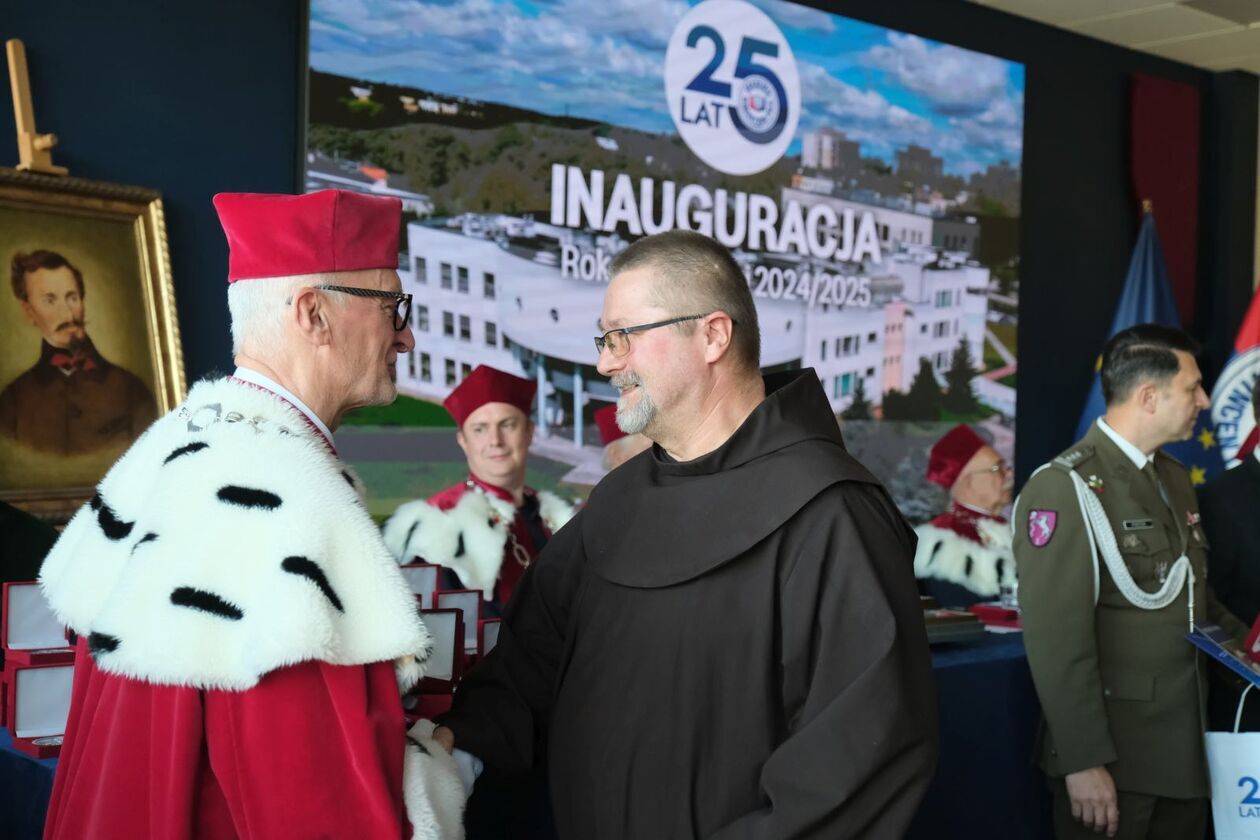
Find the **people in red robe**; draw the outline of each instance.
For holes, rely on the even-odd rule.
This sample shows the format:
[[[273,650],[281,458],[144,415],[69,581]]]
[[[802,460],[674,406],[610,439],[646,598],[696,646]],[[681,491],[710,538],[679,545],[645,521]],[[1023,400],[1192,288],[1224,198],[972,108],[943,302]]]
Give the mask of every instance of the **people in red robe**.
[[[915,572],[925,593],[934,597],[944,607],[967,607],[973,604],[998,599],[1005,589],[1014,594],[1016,576],[1009,522],[1002,512],[1010,505],[1013,482],[1013,470],[997,451],[968,425],[958,425],[936,442],[930,453],[926,479],[950,491],[950,508],[935,518],[915,528],[918,538],[915,560]]]
[[[395,357],[415,346],[396,269],[400,202],[336,190],[300,196],[222,194],[214,200],[230,245],[228,297],[237,367],[233,376],[198,383],[181,405],[150,427],[110,470],[51,551],[40,574],[51,607],[79,636],[71,709],[46,825],[47,840],[142,840],[328,837],[461,839],[463,789],[449,756],[429,739],[430,723],[406,729],[399,692],[420,678],[430,641],[410,591],[362,501],[362,486],[338,455],[331,436],[346,410],[393,401]]]

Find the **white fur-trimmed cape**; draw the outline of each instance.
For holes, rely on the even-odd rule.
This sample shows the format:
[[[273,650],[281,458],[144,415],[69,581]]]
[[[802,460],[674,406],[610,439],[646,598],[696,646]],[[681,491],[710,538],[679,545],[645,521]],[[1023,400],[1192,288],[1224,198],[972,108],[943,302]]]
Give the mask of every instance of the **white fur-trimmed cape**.
[[[918,539],[914,564],[916,578],[932,578],[960,585],[983,597],[999,596],[1001,583],[1015,581],[1016,569],[1012,548],[1009,523],[980,519],[975,524],[986,544],[980,544],[949,529],[925,523],[915,528]]]
[[[357,481],[294,407],[253,386],[225,379],[196,384],[184,404],[152,425],[103,478],[93,499],[76,514],[42,566],[40,581],[49,603],[62,621],[87,638],[101,670],[154,683],[245,691],[271,670],[308,660],[351,666],[424,653],[431,644],[414,599],[362,502]]]
[[[515,515],[512,503],[472,489],[462,495],[454,507],[444,511],[424,500],[417,500],[400,505],[384,525],[383,534],[386,545],[399,563],[407,563],[416,557],[452,569],[467,588],[481,591],[485,600],[492,600],[500,569],[504,559],[509,527]],[[574,516],[575,508],[555,494],[539,490],[539,513],[550,532],[555,533]]]

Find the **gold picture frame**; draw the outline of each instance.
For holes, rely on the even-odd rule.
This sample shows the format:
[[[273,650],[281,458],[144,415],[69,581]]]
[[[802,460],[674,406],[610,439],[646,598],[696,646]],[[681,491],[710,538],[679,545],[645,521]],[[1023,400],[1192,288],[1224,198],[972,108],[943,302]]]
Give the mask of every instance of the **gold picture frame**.
[[[54,522],[62,522],[91,495],[100,478],[149,423],[174,408],[185,396],[186,384],[161,196],[151,189],[76,178],[45,175],[0,167],[0,261],[6,277],[0,292],[0,499]]]

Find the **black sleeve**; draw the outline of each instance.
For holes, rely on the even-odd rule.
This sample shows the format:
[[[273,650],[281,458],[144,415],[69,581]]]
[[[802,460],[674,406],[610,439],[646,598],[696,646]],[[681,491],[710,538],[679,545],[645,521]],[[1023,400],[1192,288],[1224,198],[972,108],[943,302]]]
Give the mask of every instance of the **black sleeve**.
[[[584,565],[581,537],[581,512],[552,538],[523,576],[505,610],[496,647],[464,677],[456,691],[451,711],[436,720],[454,732],[456,745],[505,773],[521,772],[535,765],[543,739],[567,645],[570,609]]]
[[[904,834],[932,778],[938,749],[935,692],[921,606],[913,575],[914,537],[882,489],[850,482],[831,487],[802,510],[807,532],[782,592],[784,674],[808,673],[804,702],[789,721],[787,737],[769,756],[760,774],[765,807],[739,817],[708,840],[834,840],[838,838],[899,838]]]

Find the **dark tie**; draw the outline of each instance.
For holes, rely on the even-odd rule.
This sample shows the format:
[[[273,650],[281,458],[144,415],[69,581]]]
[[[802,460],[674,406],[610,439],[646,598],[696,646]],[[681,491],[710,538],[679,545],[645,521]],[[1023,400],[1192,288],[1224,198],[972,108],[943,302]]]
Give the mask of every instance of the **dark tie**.
[[[1157,472],[1153,458],[1147,462],[1142,471],[1153,484],[1165,506],[1171,515],[1179,538],[1181,542],[1180,553],[1185,554],[1188,544],[1188,535],[1183,528],[1176,511],[1173,507],[1165,487]]]
[[[1158,474],[1153,460],[1148,460],[1142,471],[1159,494],[1166,507],[1172,510],[1166,490]]]

